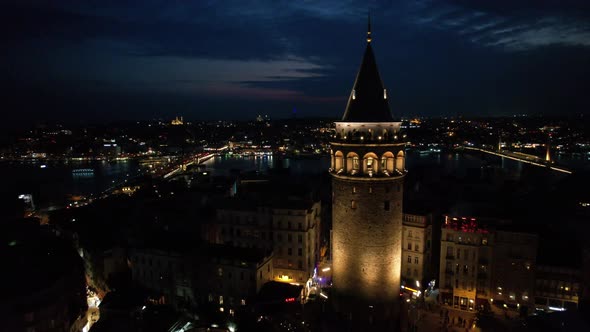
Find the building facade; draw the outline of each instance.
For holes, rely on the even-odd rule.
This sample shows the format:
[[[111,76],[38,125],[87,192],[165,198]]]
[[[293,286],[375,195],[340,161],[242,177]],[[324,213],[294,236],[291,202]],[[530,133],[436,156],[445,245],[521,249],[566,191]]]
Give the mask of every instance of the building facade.
[[[535,234],[503,230],[495,231],[495,238],[493,250],[492,271],[492,288],[494,291],[492,298],[496,301],[501,301],[512,307],[516,307],[528,311],[534,309],[534,299],[535,281],[536,261],[538,242],[538,236]]]
[[[512,305],[516,308],[522,306],[531,310],[532,306],[534,287],[534,275],[537,246],[537,235],[533,234],[500,230],[496,228],[497,221],[480,219],[471,217],[459,217],[445,216],[441,231],[440,271],[439,275],[440,285],[440,299],[441,303],[464,310],[474,310],[487,307],[494,302]]]
[[[287,200],[265,204],[256,203],[237,199],[230,199],[221,207],[217,211],[216,219],[222,243],[227,245],[246,248],[258,248],[273,252],[273,280],[294,283],[305,283],[313,274],[314,268],[319,259],[321,207],[320,201],[302,200]]]
[[[394,120],[390,110],[388,96],[380,77],[371,45],[371,33],[369,25],[366,50],[344,114],[341,120],[335,123],[336,131],[331,144],[332,203],[333,227],[332,231],[333,287],[337,309],[359,319],[367,315],[373,317],[394,318],[398,316],[401,265],[403,181],[406,173],[405,164],[404,137],[400,131],[401,122]]]
[[[190,309],[200,305],[210,305],[231,310],[239,306],[246,305],[260,289],[264,283],[271,281],[273,276],[272,255],[267,255],[261,250],[254,248],[239,248],[221,245],[205,245],[200,247],[195,251],[179,251],[148,248],[137,248],[130,251],[132,277],[135,282],[154,292],[154,299],[160,303],[170,304],[179,309]]]
[[[575,310],[578,306],[582,289],[582,273],[581,269],[572,267],[562,266],[539,265],[536,270],[535,291],[535,308],[546,311],[552,311]]]
[[[423,215],[404,213],[403,216],[402,266],[401,270],[402,282],[411,287],[417,286],[420,289],[422,284],[432,277],[431,273],[432,233],[431,215]]]

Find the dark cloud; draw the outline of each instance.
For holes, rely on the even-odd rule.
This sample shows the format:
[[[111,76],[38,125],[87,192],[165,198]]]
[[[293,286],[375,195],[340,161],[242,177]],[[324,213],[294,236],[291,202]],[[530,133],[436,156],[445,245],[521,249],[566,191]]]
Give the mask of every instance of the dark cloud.
[[[0,65],[5,105],[26,117],[63,117],[67,114],[86,118],[167,116],[181,112],[190,118],[244,117],[261,110],[280,115],[295,107],[309,114],[338,117],[343,109],[363,52],[367,10],[372,12],[376,57],[391,98],[392,109],[399,115],[496,114],[513,112],[585,112],[590,105],[580,89],[590,83],[588,57],[590,53],[590,5],[585,1],[433,1],[256,1],[252,0],[216,1],[74,1],[7,1],[0,12],[2,49]]]

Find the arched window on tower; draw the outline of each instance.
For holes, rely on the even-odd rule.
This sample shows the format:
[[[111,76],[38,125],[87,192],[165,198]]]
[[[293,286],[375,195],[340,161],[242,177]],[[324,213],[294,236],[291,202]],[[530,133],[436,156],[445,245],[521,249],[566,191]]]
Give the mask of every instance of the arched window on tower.
[[[396,170],[399,172],[403,172],[405,168],[405,156],[403,151],[399,151],[396,158]]]
[[[383,154],[381,158],[381,162],[382,166],[381,171],[386,175],[391,175],[394,171],[394,166],[395,160],[394,155],[393,153],[388,151]]]
[[[377,161],[378,159],[377,155],[373,153],[368,153],[363,156],[363,174],[368,174],[366,175],[372,176],[378,172],[379,166]]]
[[[343,153],[340,151],[336,151],[334,154],[334,166],[333,168],[336,173],[342,172],[344,167]]]
[[[346,157],[346,172],[351,175],[354,175],[359,173],[360,167],[359,158],[358,154],[357,154],[353,152],[349,152]]]

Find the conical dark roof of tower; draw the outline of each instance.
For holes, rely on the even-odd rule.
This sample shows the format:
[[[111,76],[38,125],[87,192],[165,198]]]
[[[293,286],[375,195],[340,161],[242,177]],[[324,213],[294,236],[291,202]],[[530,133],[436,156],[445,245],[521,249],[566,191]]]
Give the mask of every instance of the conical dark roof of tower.
[[[394,121],[393,117],[390,110],[386,92],[382,83],[377,66],[371,45],[370,29],[367,40],[368,41],[361,65],[356,78],[342,121],[357,122],[390,122]]]

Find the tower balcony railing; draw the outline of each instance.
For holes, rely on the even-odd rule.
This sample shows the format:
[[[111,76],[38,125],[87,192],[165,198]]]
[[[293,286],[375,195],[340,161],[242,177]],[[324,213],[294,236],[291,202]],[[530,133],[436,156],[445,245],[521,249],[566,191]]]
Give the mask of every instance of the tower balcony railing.
[[[377,144],[382,143],[403,143],[405,139],[406,135],[391,135],[387,136],[367,135],[354,135],[356,134],[349,135],[345,135],[337,134],[333,136],[333,142],[348,143],[354,143],[358,144],[363,143]]]
[[[359,169],[354,169],[348,172],[343,168],[337,170],[333,168],[329,168],[328,171],[333,174],[344,176],[355,177],[361,177],[380,178],[397,177],[405,175],[407,172],[405,169],[402,171],[398,169],[394,169],[391,173],[388,169],[384,169],[376,171],[372,170],[368,170],[364,173]]]

